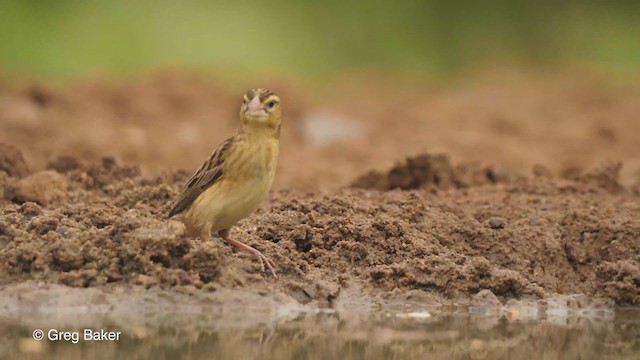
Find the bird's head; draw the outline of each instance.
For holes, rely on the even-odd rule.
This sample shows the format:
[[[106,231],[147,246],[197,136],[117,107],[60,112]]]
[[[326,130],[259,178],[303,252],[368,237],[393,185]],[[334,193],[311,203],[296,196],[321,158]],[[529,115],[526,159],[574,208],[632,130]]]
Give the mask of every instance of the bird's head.
[[[276,94],[266,89],[261,88],[249,90],[243,95],[243,101],[240,112],[240,116],[243,127],[256,128],[263,128],[272,129],[277,134],[279,134],[282,113],[280,99]]]

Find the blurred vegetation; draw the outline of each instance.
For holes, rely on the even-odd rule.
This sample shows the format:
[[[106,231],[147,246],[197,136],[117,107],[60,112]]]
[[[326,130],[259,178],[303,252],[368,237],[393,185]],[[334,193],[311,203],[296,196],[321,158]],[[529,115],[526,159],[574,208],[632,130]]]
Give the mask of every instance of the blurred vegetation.
[[[167,64],[235,73],[287,73],[304,76],[318,76],[350,69],[375,68],[439,74],[495,63],[513,63],[540,66],[575,64],[591,65],[622,73],[637,72],[640,58],[640,1],[502,1],[444,0],[395,2],[379,0],[356,2],[334,0],[318,1],[271,0],[267,2],[172,0],[144,1],[108,0],[0,0],[0,71],[30,75],[69,76],[89,71],[112,72],[129,72]]]

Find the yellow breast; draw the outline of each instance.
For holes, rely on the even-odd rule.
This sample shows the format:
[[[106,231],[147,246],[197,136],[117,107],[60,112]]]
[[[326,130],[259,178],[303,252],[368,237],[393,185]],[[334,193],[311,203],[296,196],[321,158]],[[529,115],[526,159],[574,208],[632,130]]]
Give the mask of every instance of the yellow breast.
[[[222,179],[213,185],[199,196],[185,215],[185,219],[194,227],[200,227],[210,223],[212,232],[229,228],[255,210],[268,194],[274,180],[278,153],[278,139],[266,139],[262,141],[249,141],[238,143],[230,153],[225,161]]]

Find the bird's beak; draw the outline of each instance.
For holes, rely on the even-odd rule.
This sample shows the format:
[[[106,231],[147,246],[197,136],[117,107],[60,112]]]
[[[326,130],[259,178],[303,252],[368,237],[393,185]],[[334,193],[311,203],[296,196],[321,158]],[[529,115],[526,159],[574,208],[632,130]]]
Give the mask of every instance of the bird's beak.
[[[265,112],[264,106],[261,102],[259,98],[259,96],[256,96],[248,103],[247,108],[247,112],[246,110],[247,115],[255,117],[266,117],[267,115],[266,110]]]

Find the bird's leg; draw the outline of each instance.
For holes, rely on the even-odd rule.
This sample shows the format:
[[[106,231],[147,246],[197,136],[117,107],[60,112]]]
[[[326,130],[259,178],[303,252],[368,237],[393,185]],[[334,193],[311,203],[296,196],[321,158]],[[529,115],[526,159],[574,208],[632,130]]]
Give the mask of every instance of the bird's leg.
[[[202,241],[207,241],[211,239],[212,230],[212,226],[211,224],[207,224],[200,229],[200,237]]]
[[[259,261],[262,271],[266,270],[265,269],[265,264],[275,278],[277,277],[275,270],[275,263],[271,259],[267,257],[258,250],[237,240],[234,240],[229,237],[230,229],[225,229],[218,232],[218,233],[223,240],[232,246],[236,247],[239,250],[252,255]]]

